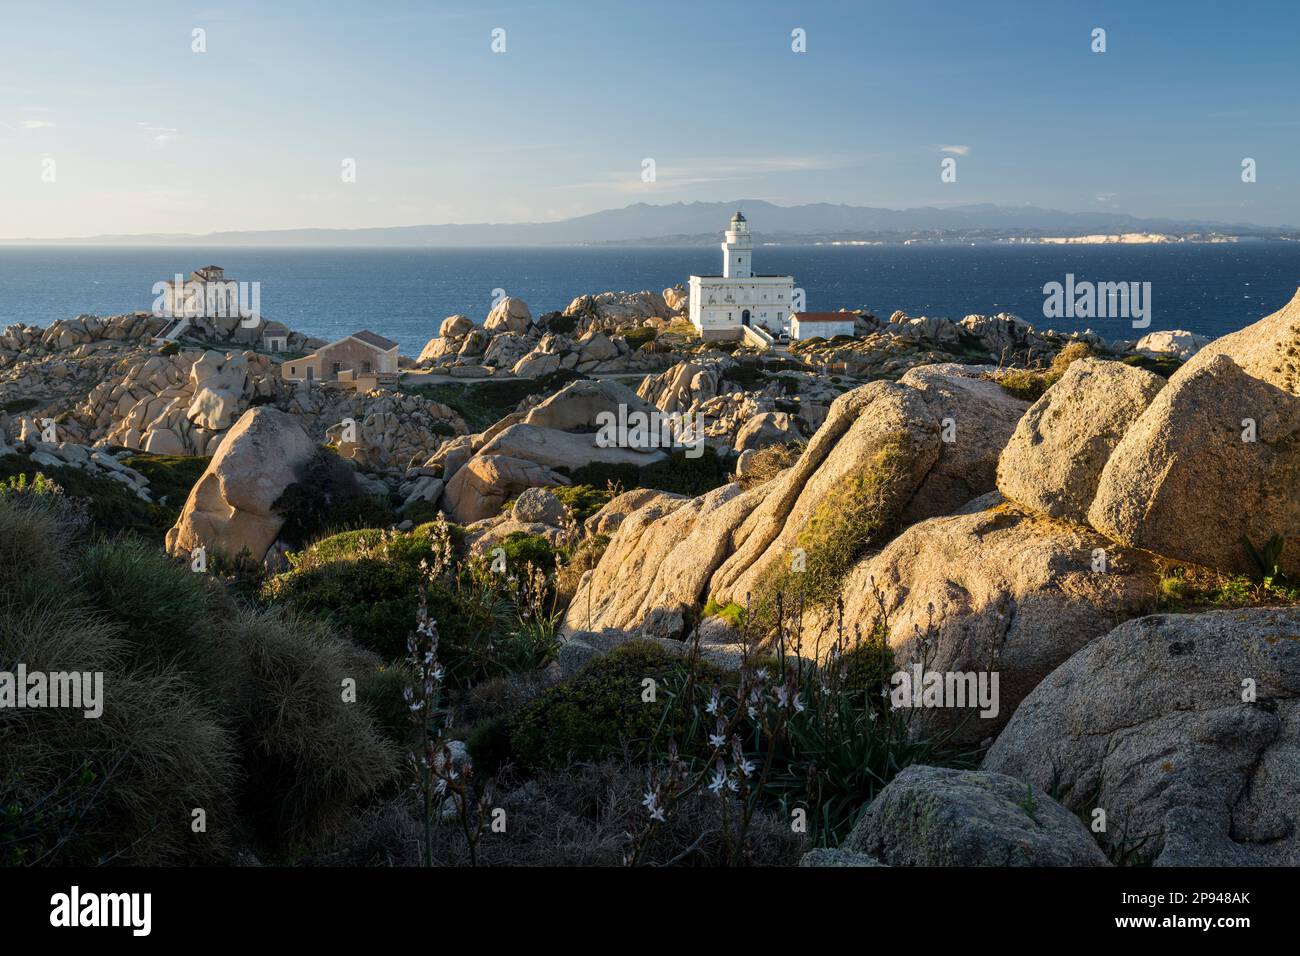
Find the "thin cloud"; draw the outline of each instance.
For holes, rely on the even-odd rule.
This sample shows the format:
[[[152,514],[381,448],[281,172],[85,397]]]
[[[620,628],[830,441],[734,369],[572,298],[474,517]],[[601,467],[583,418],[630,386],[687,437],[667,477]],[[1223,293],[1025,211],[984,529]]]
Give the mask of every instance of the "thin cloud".
[[[137,126],[144,132],[154,134],[151,138],[151,142],[158,148],[181,139],[180,133],[176,128],[164,127],[145,122],[137,122]]]
[[[26,129],[56,128],[55,122],[40,120],[25,120],[20,123],[20,128]]]
[[[593,181],[559,185],[552,188],[563,190],[605,188],[623,192],[636,193],[648,190],[669,191],[696,185],[751,179],[774,174],[832,169],[850,165],[847,161],[835,160],[818,157],[790,157],[786,158],[750,159],[739,162],[733,159],[705,159],[689,165],[677,166],[661,163],[656,166],[656,181],[648,183],[641,180],[641,167],[639,161],[626,172],[613,172]]]
[[[933,148],[941,152],[962,156],[968,155],[971,152],[972,146],[964,144],[958,144],[956,145],[940,145]]]

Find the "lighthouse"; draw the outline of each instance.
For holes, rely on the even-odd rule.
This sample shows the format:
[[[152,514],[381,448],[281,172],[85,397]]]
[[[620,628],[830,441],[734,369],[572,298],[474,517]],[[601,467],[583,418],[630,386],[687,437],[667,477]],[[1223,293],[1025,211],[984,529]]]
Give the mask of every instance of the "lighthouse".
[[[723,278],[752,278],[752,240],[747,221],[741,212],[737,211],[731,220],[721,247],[724,253]]]
[[[748,221],[738,210],[728,223],[721,246],[723,260],[721,273],[712,275],[691,275],[689,282],[689,313],[691,321],[703,340],[740,338],[744,326],[760,328],[774,334],[788,329],[790,313],[803,304],[794,302],[794,279],[790,276],[753,274],[753,242]]]

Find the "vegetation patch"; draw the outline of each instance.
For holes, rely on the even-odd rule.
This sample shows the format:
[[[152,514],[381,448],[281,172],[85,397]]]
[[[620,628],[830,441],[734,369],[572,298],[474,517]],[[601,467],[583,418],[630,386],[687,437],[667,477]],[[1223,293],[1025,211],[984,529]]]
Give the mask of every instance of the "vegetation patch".
[[[843,578],[872,545],[880,541],[894,529],[908,476],[902,462],[906,435],[898,434],[886,437],[881,447],[861,470],[844,476],[830,489],[797,536],[795,546],[803,549],[806,567],[797,572],[783,562],[769,566],[756,590],[758,596],[755,612],[764,623],[773,623],[776,597],[781,594],[786,607],[827,605],[837,598]]]
[[[534,394],[550,394],[585,376],[568,369],[561,369],[547,375],[536,378],[504,378],[481,382],[456,382],[411,386],[402,386],[402,390],[448,406],[458,413],[473,432],[481,432],[512,412],[525,399]]]
[[[0,455],[0,483],[32,485],[41,475],[57,484],[68,498],[81,502],[94,529],[106,535],[133,534],[157,541],[178,518],[180,502],[161,505],[143,500],[122,483],[69,465],[53,466],[38,465],[24,454]]]
[[[0,411],[11,414],[17,414],[37,408],[42,404],[40,400],[35,398],[29,397],[25,398],[13,399],[0,404]]]
[[[150,492],[155,499],[177,508],[181,507],[211,461],[211,457],[193,456],[167,456],[138,453],[122,459],[123,464],[139,472],[149,480]]]
[[[662,702],[643,701],[645,679],[653,679],[661,689],[670,676],[685,677],[687,663],[652,642],[629,642],[586,664],[573,678],[548,690],[515,717],[510,734],[510,757],[519,767],[532,771],[560,768],[577,761],[598,760],[626,753],[643,758],[655,747],[666,747],[670,739],[686,739],[688,714],[666,713]],[[717,669],[700,664],[702,679],[721,682],[725,675]]]
[[[1054,357],[1049,367],[1045,369],[1006,369],[993,373],[989,376],[1011,395],[1031,403],[1036,401],[1063,376],[1070,364],[1079,359],[1089,357],[1093,354],[1092,349],[1084,342],[1072,342],[1063,347]]]
[[[362,489],[351,466],[332,451],[321,449],[298,470],[296,482],[285,489],[271,508],[286,519],[279,536],[293,547],[301,547],[315,538],[344,529],[385,526],[393,523],[395,515],[391,505],[369,494]]]

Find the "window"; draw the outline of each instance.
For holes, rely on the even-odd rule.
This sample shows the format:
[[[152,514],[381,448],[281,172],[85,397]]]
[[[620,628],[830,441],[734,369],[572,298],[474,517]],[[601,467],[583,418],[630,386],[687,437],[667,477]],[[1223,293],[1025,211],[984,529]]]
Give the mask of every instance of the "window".
[[[337,375],[341,368],[341,363],[335,361],[332,365],[332,370],[333,374]]]
[[[297,371],[296,366],[291,366],[290,369],[291,375],[296,375]]]
[[[363,374],[370,374],[372,370],[372,366],[371,362],[367,361],[362,363],[362,370]]]

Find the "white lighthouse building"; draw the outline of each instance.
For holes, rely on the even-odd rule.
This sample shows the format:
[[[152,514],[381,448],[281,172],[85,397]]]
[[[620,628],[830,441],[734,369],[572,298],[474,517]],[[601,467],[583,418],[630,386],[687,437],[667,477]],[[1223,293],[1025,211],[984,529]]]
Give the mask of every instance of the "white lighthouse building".
[[[721,275],[691,275],[689,282],[689,317],[702,339],[737,338],[744,326],[760,327],[772,333],[778,333],[789,326],[789,318],[793,309],[794,281],[791,276],[755,275],[752,270],[752,240],[746,218],[738,211],[732,218],[721,246],[723,253],[723,267]]]

